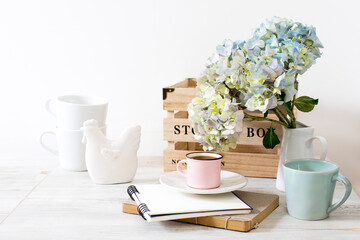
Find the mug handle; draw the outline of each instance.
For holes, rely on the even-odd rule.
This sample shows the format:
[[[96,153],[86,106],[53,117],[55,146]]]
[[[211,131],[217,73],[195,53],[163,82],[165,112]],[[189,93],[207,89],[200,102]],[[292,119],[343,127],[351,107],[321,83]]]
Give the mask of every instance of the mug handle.
[[[44,132],[40,135],[40,143],[43,148],[54,154],[58,156],[58,152],[57,150],[50,147],[45,144],[44,145],[43,138],[46,135],[52,135],[56,136],[56,133],[52,131],[46,131]]]
[[[49,113],[54,117],[56,117],[56,115],[53,110],[52,110],[50,106],[53,101],[53,99],[48,99],[45,104],[45,108],[48,113]]]
[[[187,163],[187,159],[183,159],[185,160],[180,160],[177,164],[177,171],[182,175],[185,177],[187,177],[187,174],[184,172],[183,171],[181,167],[182,162],[183,163]]]
[[[320,160],[325,160],[327,154],[328,148],[327,141],[324,137],[320,136],[315,136],[310,138],[306,141],[305,146],[308,148],[310,148],[311,144],[312,144],[313,140],[318,139],[320,142],[322,146],[321,157],[320,155]]]
[[[350,182],[347,178],[339,174],[338,173],[335,180],[339,182],[343,185],[344,189],[344,192],[340,200],[334,204],[331,205],[327,210],[327,212],[328,214],[336,209],[340,206],[347,200],[351,193],[352,189],[351,183]]]

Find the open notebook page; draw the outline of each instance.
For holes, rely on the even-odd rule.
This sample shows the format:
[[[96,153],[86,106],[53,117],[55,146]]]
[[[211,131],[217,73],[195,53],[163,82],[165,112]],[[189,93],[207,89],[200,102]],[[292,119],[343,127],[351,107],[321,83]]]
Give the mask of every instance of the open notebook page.
[[[220,194],[206,195],[184,193],[164,187],[160,184],[151,184],[145,185],[135,185],[139,192],[138,196],[140,200],[148,206],[151,215],[155,215],[177,213],[197,212],[221,210],[251,210],[251,208],[234,194],[232,192]]]

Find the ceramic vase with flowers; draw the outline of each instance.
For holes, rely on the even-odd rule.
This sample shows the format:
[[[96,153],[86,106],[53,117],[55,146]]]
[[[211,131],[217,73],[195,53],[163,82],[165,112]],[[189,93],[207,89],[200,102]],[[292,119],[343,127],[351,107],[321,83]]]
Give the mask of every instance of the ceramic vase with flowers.
[[[296,121],[295,109],[304,112],[311,112],[318,103],[318,100],[307,96],[298,96],[298,77],[307,71],[321,55],[320,48],[324,48],[316,35],[316,28],[283,18],[274,17],[270,20],[267,20],[258,27],[249,39],[236,41],[226,40],[216,48],[217,52],[208,59],[205,70],[198,79],[196,87],[199,97],[193,99],[188,108],[189,117],[195,132],[195,137],[202,145],[204,150],[226,151],[236,147],[236,143],[242,131],[243,121],[270,121],[271,125],[263,139],[264,148],[274,148],[280,141],[273,128],[273,123],[280,124],[283,128],[283,134],[277,181],[278,190],[284,190],[281,163],[293,159],[313,156],[312,143],[313,139],[319,139],[323,144],[322,158],[325,158],[327,148],[325,138],[313,136],[314,129],[301,124]],[[273,112],[277,117],[277,119],[268,118],[268,112]],[[259,111],[264,115],[251,114],[252,111]],[[244,113],[243,109],[249,110]]]

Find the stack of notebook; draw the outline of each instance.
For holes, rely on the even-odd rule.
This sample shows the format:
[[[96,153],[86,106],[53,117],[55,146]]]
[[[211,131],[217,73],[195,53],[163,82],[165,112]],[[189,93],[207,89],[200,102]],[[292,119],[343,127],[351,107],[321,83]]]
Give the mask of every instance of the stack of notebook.
[[[155,221],[175,220],[177,221],[215,227],[240,231],[249,231],[254,228],[279,205],[279,199],[278,195],[258,193],[243,191],[236,191],[227,193],[211,195],[190,194],[176,191],[165,187],[159,184],[148,184],[146,185],[129,186],[128,192],[131,199],[123,203],[123,212],[136,214],[140,214],[145,220],[150,222]]]

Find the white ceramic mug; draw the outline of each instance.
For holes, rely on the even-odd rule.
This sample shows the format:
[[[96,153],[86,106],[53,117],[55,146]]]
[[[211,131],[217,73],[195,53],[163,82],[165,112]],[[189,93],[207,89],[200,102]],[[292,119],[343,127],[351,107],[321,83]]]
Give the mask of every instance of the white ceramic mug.
[[[85,159],[85,144],[83,144],[83,130],[68,130],[64,129],[56,128],[55,131],[46,131],[41,134],[40,139],[40,143],[43,148],[56,155],[59,157],[60,166],[64,169],[74,171],[86,171],[87,169]],[[52,135],[56,136],[57,146],[57,150],[51,147],[44,143],[44,137],[47,135]],[[103,133],[106,134],[106,126],[100,128]]]
[[[82,126],[85,121],[89,119],[96,119],[100,126],[105,126],[106,122],[107,109],[108,105],[108,100],[104,98],[98,97],[89,96],[73,95],[64,95],[66,96],[61,96],[54,99],[50,99],[46,102],[45,107],[48,112],[56,118],[56,126],[57,126],[63,129],[75,130],[79,130]],[[55,110],[51,109],[55,106]]]

